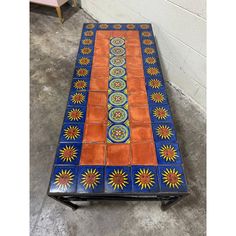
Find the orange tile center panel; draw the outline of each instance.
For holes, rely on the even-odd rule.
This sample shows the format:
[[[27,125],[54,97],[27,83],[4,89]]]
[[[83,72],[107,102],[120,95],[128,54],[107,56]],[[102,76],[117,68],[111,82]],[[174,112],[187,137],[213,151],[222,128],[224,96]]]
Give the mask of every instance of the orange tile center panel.
[[[177,141],[173,122],[167,97],[158,54],[151,24],[108,24],[104,23],[98,24],[89,23],[84,25],[69,96],[53,169],[49,189],[49,194],[55,195],[60,192],[57,197],[61,197],[64,192],[66,197],[71,194],[92,194],[97,193],[101,196],[116,193],[148,194],[153,193],[182,193],[187,191],[187,187],[182,164],[182,160]]]
[[[101,164],[126,166],[131,165],[157,165],[157,159],[155,151],[151,150],[150,155],[143,156],[147,147],[155,148],[153,144],[154,142],[148,106],[148,99],[146,90],[141,49],[140,44],[140,37],[138,31],[101,31],[97,30],[94,45],[94,52],[88,98],[87,113],[85,121],[85,126],[83,140],[87,148],[82,148],[81,160],[80,165],[98,165],[97,157],[91,160],[91,156],[86,154],[88,147],[95,150],[98,147],[93,143],[103,143],[107,146],[106,151],[106,155],[102,156]],[[143,140],[148,141],[147,145],[139,145],[139,157],[136,152],[131,152],[131,146],[133,142],[142,144]]]

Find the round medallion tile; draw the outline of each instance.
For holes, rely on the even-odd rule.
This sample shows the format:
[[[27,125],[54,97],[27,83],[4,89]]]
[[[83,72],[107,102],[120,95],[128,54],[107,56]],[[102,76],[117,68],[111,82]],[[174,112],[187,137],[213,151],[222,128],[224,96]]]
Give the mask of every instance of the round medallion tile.
[[[125,49],[121,47],[114,47],[111,49],[111,53],[116,56],[120,56],[124,54],[125,53]]]
[[[126,84],[124,80],[120,79],[112,79],[109,84],[109,85],[111,89],[116,91],[120,91],[126,88]]]
[[[120,38],[114,38],[111,40],[111,44],[114,46],[122,46],[124,43],[125,42],[124,39]]]
[[[119,142],[117,143],[124,142],[129,136],[129,132],[127,127],[123,125],[114,125],[110,127],[108,133],[109,139],[114,142]]]
[[[121,77],[125,75],[125,69],[121,67],[113,67],[110,71],[110,75],[116,77]]]
[[[118,92],[114,92],[116,93],[112,93],[109,97],[109,102],[113,105],[117,106],[125,104],[127,100],[127,96],[126,98],[125,94]]]
[[[112,122],[116,123],[120,123],[125,121],[127,119],[128,115],[127,111],[125,109],[121,108],[114,108],[110,110],[109,113],[109,118]]]
[[[119,55],[118,57],[116,56],[114,57],[110,60],[110,61],[113,66],[121,66],[125,64],[125,60],[124,57],[120,57]]]

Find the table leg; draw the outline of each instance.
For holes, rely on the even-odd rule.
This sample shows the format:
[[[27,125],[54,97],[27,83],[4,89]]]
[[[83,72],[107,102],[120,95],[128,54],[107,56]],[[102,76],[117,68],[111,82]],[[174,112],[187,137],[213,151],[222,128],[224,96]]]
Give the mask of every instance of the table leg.
[[[77,7],[77,0],[72,0],[72,7]]]
[[[56,11],[59,18],[62,24],[64,21],[64,20],[62,12],[60,5],[59,7],[56,7]]]
[[[73,209],[71,210],[75,210],[74,211],[78,209],[80,207],[78,205],[73,203],[68,200],[66,200],[66,199],[62,197],[59,197],[49,196],[56,200],[65,205],[71,208]]]
[[[179,195],[181,196],[176,196],[168,200],[165,200],[161,201],[161,209],[164,211],[168,209],[172,206],[178,202],[187,195]]]

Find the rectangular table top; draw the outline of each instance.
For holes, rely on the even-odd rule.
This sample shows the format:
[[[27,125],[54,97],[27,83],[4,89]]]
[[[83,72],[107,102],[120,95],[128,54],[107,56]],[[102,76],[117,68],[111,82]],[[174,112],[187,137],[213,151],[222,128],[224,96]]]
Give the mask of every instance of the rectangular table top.
[[[173,122],[166,92],[157,49],[152,29],[151,24],[101,24],[88,23],[84,24],[69,96],[51,177],[48,194],[54,195],[59,194],[69,195],[73,194],[145,194],[178,193],[187,192],[187,186]]]

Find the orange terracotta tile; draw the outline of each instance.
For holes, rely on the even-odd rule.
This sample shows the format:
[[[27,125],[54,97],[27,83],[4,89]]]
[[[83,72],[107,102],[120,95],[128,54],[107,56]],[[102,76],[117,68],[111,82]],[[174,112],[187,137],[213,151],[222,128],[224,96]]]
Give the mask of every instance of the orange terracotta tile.
[[[127,68],[132,67],[142,67],[143,65],[142,58],[140,57],[127,56],[126,59],[126,64]]]
[[[130,148],[130,144],[107,144],[107,151],[106,164],[109,165],[128,165],[130,164],[131,152]]]
[[[83,144],[82,147],[81,157],[80,161],[80,165],[104,165],[105,161],[105,149],[106,145],[104,144]]]
[[[126,32],[128,31],[120,30],[115,30],[111,31],[112,38],[113,37],[126,37]]]
[[[95,49],[94,52],[94,56],[100,56],[100,57],[104,56],[108,57],[109,55],[109,47],[107,46],[102,46],[100,47]]]
[[[107,104],[107,92],[95,92],[91,91],[89,92],[88,101],[88,105],[94,105],[105,106],[106,108]]]
[[[148,141],[153,141],[153,135],[152,131],[151,124],[140,124],[132,124],[130,125],[131,135],[131,142],[142,142],[143,140]]]
[[[93,58],[93,67],[107,67],[108,69],[109,65],[109,57],[105,57],[95,56]]]
[[[106,123],[107,121],[107,107],[101,106],[88,105],[87,108],[86,123]]]
[[[110,41],[109,43],[109,38],[105,38],[103,39],[99,39],[95,40],[95,46],[94,44],[95,50],[98,48],[103,47],[107,47],[105,48],[109,49],[109,45]]]
[[[144,83],[144,78],[136,77],[138,78],[133,77],[129,77],[128,75],[127,79],[127,83],[128,95],[130,95],[132,93],[146,92],[145,81]],[[91,88],[91,83],[90,86]]]
[[[109,39],[111,36],[112,31],[111,33],[111,31],[103,30],[97,30],[96,33],[96,40],[99,39]]]
[[[91,79],[90,84],[90,91],[107,91],[108,89],[108,78],[103,79],[105,80],[101,79]]]
[[[157,160],[154,143],[150,142],[146,143],[131,143],[132,161],[132,165],[157,165]]]
[[[139,47],[131,46],[127,45],[126,48],[126,56],[141,57],[141,49]]]
[[[150,117],[149,113],[148,106],[129,106],[129,110],[130,122],[135,123],[150,123]]]
[[[131,39],[127,39],[126,44],[127,46],[140,47],[141,46],[140,41],[139,39],[133,38],[129,38]]]
[[[141,93],[141,92],[137,93],[133,93],[128,95],[128,104],[132,106],[132,105],[136,106],[143,105],[148,105],[148,99],[146,93],[146,92]]]
[[[86,122],[84,130],[83,143],[90,143],[101,142],[105,142],[106,136],[106,129],[107,125],[101,124],[87,124]]]
[[[105,66],[101,67],[93,67],[92,70],[91,75],[91,79],[103,79],[107,78],[108,80],[109,74],[109,70],[108,66],[103,65]]]
[[[127,31],[126,35],[127,39],[135,39],[133,38],[139,39],[139,31],[137,30],[130,30],[128,31]]]
[[[127,75],[131,77],[143,77],[144,75],[144,71],[142,67],[129,67],[129,69],[127,69]]]

